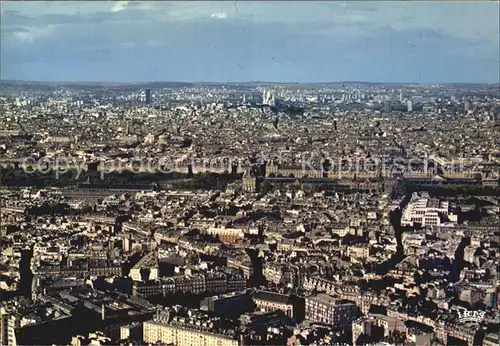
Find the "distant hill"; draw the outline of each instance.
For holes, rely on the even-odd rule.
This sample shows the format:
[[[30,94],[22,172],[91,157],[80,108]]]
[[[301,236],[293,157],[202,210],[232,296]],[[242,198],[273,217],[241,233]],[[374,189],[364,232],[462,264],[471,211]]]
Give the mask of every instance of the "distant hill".
[[[55,87],[78,88],[157,88],[180,87],[191,87],[195,85],[195,83],[179,82],[131,82],[127,83],[105,82],[63,82],[41,81],[30,81],[8,80],[2,80],[1,83],[3,87],[35,87],[46,88]]]
[[[149,82],[126,82],[122,83],[114,82],[81,82],[33,81],[11,80],[1,80],[2,87],[24,87],[39,88],[43,89],[47,88],[62,87],[78,89],[110,88],[129,89],[142,89],[149,88],[153,89],[170,88],[176,88],[202,86],[218,86],[249,87],[267,86],[320,87],[332,87],[347,86],[351,87],[362,86],[383,86],[397,88],[402,86],[435,85],[442,85],[447,87],[464,89],[489,88],[498,88],[499,84],[463,83],[386,83],[353,81],[327,82],[301,83],[303,82],[282,82],[260,81],[236,82],[204,82],[206,81],[194,82],[157,81]]]

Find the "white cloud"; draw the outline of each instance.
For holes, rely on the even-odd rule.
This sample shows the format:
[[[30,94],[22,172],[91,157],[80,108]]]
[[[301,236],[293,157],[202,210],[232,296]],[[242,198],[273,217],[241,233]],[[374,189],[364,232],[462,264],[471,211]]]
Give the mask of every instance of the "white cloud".
[[[55,25],[50,25],[52,26],[47,26],[43,28],[30,28],[25,30],[14,32],[13,35],[14,39],[21,41],[25,43],[29,43],[34,42],[39,39],[50,35],[54,32],[56,27]]]
[[[498,4],[491,2],[468,3],[462,2],[350,2],[315,1],[281,2],[235,2],[223,1],[217,2],[195,1],[174,2],[160,1],[87,1],[27,2],[2,2],[2,29],[25,29],[24,33],[6,35],[25,41],[32,40],[45,35],[35,32],[47,26],[64,22],[66,28],[80,26],[87,23],[95,27],[107,23],[113,24],[134,21],[130,26],[136,28],[146,28],[181,21],[202,21],[208,18],[245,25],[273,24],[290,32],[326,36],[348,40],[362,37],[371,37],[381,30],[393,29],[400,32],[433,30],[444,35],[461,38],[487,41],[493,48],[498,48],[498,25],[499,19]]]
[[[135,48],[137,45],[137,43],[133,42],[123,42],[119,44],[121,45],[120,46],[124,48]]]
[[[128,4],[131,1],[116,1],[114,5],[113,6],[110,11],[113,12],[119,12],[126,9]]]
[[[213,13],[211,14],[211,18],[222,19],[226,19],[227,17],[226,13],[222,12],[218,13]]]

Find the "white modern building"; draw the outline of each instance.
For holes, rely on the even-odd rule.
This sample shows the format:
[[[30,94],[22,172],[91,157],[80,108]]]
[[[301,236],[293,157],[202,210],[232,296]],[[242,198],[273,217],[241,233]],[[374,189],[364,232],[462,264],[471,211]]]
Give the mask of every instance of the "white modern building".
[[[440,200],[431,198],[426,194],[421,195],[414,193],[410,201],[403,212],[401,223],[402,226],[413,226],[417,223],[423,227],[430,227],[434,226],[436,227],[441,225],[441,219],[447,219],[449,214],[449,203],[446,201],[440,201]]]

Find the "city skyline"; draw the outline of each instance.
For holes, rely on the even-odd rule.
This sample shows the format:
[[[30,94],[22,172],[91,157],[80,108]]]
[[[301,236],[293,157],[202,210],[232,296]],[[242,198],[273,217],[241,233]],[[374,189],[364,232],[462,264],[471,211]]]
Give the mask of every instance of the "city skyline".
[[[66,2],[14,2],[2,3],[2,80],[88,82],[137,82],[160,81],[203,82],[242,82],[255,81],[311,83],[352,81],[392,83],[498,83],[499,69],[498,2],[377,2],[315,2],[311,3],[249,2],[91,2]]]
[[[464,345],[499,346],[500,289],[498,277],[500,206],[500,100],[498,75],[498,3],[405,2],[154,2],[2,2],[2,77],[0,91],[0,345],[175,345],[179,346],[314,345]]]

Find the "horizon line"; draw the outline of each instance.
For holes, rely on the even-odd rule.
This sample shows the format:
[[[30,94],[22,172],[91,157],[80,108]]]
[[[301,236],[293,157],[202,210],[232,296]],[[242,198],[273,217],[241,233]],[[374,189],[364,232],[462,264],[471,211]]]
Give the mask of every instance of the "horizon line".
[[[204,84],[253,84],[257,83],[270,84],[339,84],[408,84],[418,85],[441,84],[447,85],[456,84],[469,84],[500,85],[500,81],[496,82],[462,82],[458,81],[452,82],[407,82],[385,81],[358,81],[354,80],[332,81],[311,81],[307,82],[297,81],[268,81],[262,80],[240,81],[202,81],[204,80],[192,81],[166,80],[146,81],[131,81],[127,82],[123,81],[74,81],[52,80],[34,80],[0,79],[0,83],[29,83],[48,84],[52,83],[77,84],[111,84],[134,85],[143,84],[166,83]]]

